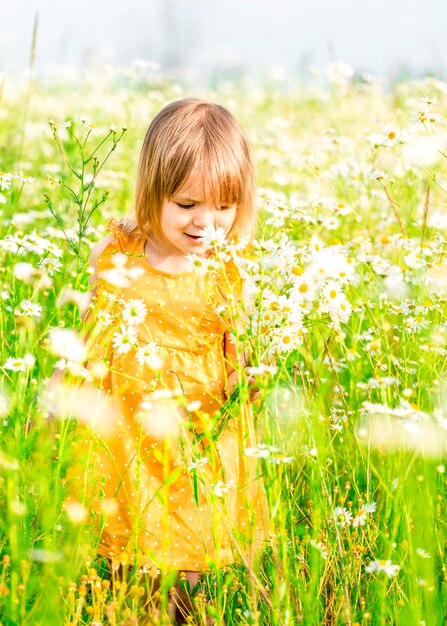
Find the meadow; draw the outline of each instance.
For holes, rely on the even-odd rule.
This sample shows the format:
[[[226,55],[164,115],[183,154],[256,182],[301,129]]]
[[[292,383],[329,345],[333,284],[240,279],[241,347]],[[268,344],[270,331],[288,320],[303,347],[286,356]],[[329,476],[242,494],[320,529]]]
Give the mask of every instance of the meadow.
[[[64,403],[48,383],[56,370],[73,380],[86,379],[80,313],[86,305],[89,248],[105,234],[106,223],[130,210],[138,153],[149,120],[169,101],[193,95],[221,102],[237,116],[252,142],[257,167],[260,217],[257,236],[241,259],[247,275],[248,325],[236,340],[247,351],[262,393],[254,405],[258,445],[244,450],[263,474],[270,513],[270,535],[258,558],[244,558],[224,569],[210,567],[197,602],[197,624],[204,624],[206,611],[229,626],[358,625],[438,626],[447,616],[446,559],[446,513],[447,389],[446,385],[447,201],[447,84],[431,77],[386,88],[374,77],[354,78],[337,67],[304,85],[272,76],[256,81],[244,75],[220,81],[206,91],[163,75],[150,64],[138,63],[127,69],[108,68],[80,76],[2,78],[0,96],[0,217],[1,325],[0,370],[0,626],[168,624],[155,602],[149,622],[143,620],[142,602],[152,574],[134,567],[125,554],[115,565],[125,571],[125,580],[114,582],[96,551],[97,539],[85,504],[67,502],[67,474],[75,445],[76,419],[91,429],[91,398],[76,396]],[[156,599],[165,607],[173,577],[164,571]],[[239,395],[248,392],[242,380]],[[237,245],[226,252],[238,255]]]

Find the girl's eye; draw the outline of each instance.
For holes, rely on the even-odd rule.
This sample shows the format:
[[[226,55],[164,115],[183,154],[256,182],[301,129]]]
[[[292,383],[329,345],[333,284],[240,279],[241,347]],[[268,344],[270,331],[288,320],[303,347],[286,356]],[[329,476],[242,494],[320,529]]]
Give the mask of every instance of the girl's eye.
[[[193,204],[189,205],[178,203],[177,203],[179,207],[186,209],[192,208],[194,206]]]
[[[219,210],[226,210],[231,208],[230,206],[224,205],[226,206],[221,206]]]

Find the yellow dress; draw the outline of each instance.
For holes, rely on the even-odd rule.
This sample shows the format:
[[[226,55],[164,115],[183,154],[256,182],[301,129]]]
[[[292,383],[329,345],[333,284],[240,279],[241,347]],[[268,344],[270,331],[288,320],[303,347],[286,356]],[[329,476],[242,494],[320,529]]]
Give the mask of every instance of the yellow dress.
[[[88,368],[96,378],[96,386],[105,390],[112,408],[109,420],[102,428],[95,447],[95,496],[93,508],[100,533],[98,553],[112,559],[124,552],[149,566],[186,570],[199,570],[231,563],[262,545],[268,535],[269,520],[264,488],[254,460],[244,455],[244,448],[255,446],[252,412],[248,403],[240,402],[236,413],[216,414],[226,401],[226,369],[223,338],[231,323],[228,305],[240,298],[242,281],[234,263],[225,262],[225,272],[198,275],[195,271],[171,274],[152,267],[145,257],[143,240],[132,240],[113,219],[108,225],[116,242],[109,244],[99,258],[97,292],[87,328],[90,347]]]

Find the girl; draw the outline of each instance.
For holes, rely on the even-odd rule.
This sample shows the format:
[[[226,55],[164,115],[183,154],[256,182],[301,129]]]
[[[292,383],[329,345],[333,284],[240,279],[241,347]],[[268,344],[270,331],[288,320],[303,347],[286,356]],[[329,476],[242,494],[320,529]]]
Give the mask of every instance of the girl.
[[[245,447],[254,446],[252,416],[246,402],[239,401],[237,411],[222,409],[240,377],[247,381],[237,353],[237,336],[241,323],[242,277],[228,251],[237,250],[237,238],[251,233],[255,224],[254,171],[250,148],[245,133],[230,112],[218,104],[197,99],[185,99],[166,105],[151,122],[141,149],[133,214],[126,219],[109,222],[110,234],[94,246],[91,256],[93,301],[85,321],[86,340],[90,347],[88,369],[106,394],[109,420],[102,430],[96,456],[99,474],[94,506],[101,533],[98,552],[116,564],[135,559],[142,572],[176,571],[194,588],[201,571],[230,564],[240,557],[247,563],[268,532],[268,517],[264,492],[255,468],[243,453]],[[177,609],[179,624],[190,610],[178,584],[171,596],[169,614],[172,620]],[[216,241],[227,247],[220,255]]]

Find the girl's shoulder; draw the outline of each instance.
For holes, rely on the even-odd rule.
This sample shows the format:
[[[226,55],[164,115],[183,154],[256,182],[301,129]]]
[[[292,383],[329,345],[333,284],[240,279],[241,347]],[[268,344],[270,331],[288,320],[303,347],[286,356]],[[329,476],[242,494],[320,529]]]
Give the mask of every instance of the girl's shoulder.
[[[110,234],[107,235],[94,244],[91,250],[89,263],[90,267],[96,268],[102,257],[118,252],[124,253],[132,251],[132,247],[138,242],[123,230],[122,223],[114,218],[107,223],[106,229]]]

